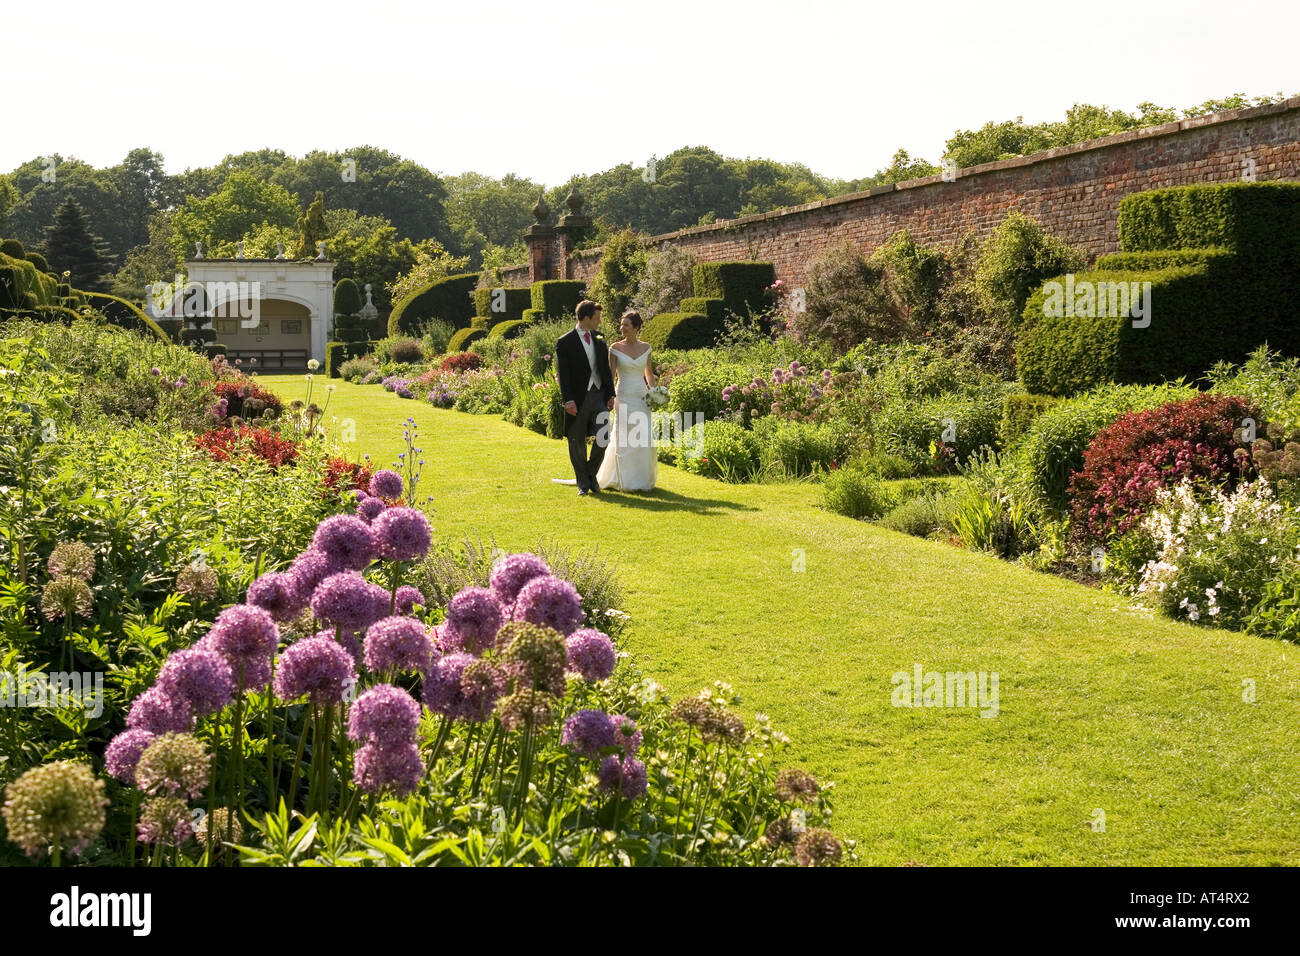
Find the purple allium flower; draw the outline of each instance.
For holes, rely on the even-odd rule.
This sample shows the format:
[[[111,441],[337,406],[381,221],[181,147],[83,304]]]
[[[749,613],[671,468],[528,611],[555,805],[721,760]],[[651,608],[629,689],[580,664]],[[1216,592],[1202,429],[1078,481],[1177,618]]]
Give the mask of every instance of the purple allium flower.
[[[504,619],[503,611],[493,591],[485,588],[468,587],[463,589],[452,598],[447,608],[445,621],[459,640],[459,644],[471,653],[478,654],[492,647]]]
[[[566,649],[563,636],[550,627],[522,622],[509,622],[503,626],[497,643],[504,648],[500,656],[502,667],[514,682],[515,690],[526,688],[543,691],[558,697],[564,696],[566,688]]]
[[[263,575],[252,582],[246,592],[246,603],[266,610],[274,620],[282,622],[293,620],[305,609],[308,595],[300,590],[298,577],[290,573],[272,572]]]
[[[376,497],[390,501],[394,501],[401,498],[403,490],[403,480],[397,472],[387,469],[374,472],[369,487],[370,494]]]
[[[186,376],[182,375],[176,380],[175,387],[180,388],[186,387],[188,383]]]
[[[155,797],[146,802],[142,808],[138,824],[138,841],[151,844],[178,845],[190,839],[194,832],[193,820],[185,800],[179,797]]]
[[[389,507],[374,519],[372,527],[379,554],[383,559],[399,561],[412,561],[424,557],[428,552],[432,538],[432,529],[426,516],[419,510],[407,507]]]
[[[336,627],[352,631],[363,631],[388,612],[389,596],[382,587],[371,583],[354,571],[345,571],[328,577],[318,585],[311,597],[311,610],[316,617]]]
[[[508,607],[513,604],[522,588],[533,579],[550,574],[550,568],[543,559],[531,553],[507,555],[495,565],[490,578],[491,587],[502,605]]]
[[[331,556],[317,550],[308,550],[297,557],[291,565],[288,572],[293,578],[304,600],[308,600],[317,587],[326,577],[344,570]]]
[[[274,687],[276,695],[286,701],[292,701],[308,694],[314,704],[341,703],[346,688],[356,677],[353,661],[345,648],[332,639],[318,635],[293,643],[281,654],[280,665],[275,674]]]
[[[200,643],[221,655],[230,667],[237,685],[242,671],[244,689],[263,689],[270,678],[271,663],[279,642],[279,632],[270,614],[264,609],[245,604],[231,606],[220,613],[209,632]]]
[[[623,749],[625,756],[634,756],[642,741],[643,736],[635,721],[625,715],[619,714],[610,715],[611,722],[614,728],[615,744]]]
[[[159,672],[156,685],[166,695],[184,699],[189,703],[191,712],[196,716],[217,712],[233,700],[234,686],[230,666],[220,654],[205,647],[193,647],[175,652],[167,658]]]
[[[148,731],[156,735],[171,732],[189,732],[195,724],[188,701],[181,697],[169,694],[160,687],[155,686],[137,697],[131,706],[127,720],[127,728]]]
[[[351,707],[348,725],[348,738],[354,741],[378,744],[386,748],[413,741],[418,727],[421,706],[406,691],[389,684],[379,684],[363,693]]]
[[[150,369],[150,374],[155,377],[160,376],[162,373],[160,367],[155,366]]]
[[[141,755],[156,736],[153,732],[143,729],[128,729],[117,735],[110,741],[105,752],[105,768],[108,774],[123,783],[130,785],[135,785],[135,771]]]
[[[346,650],[353,660],[354,666],[358,667],[362,664],[363,652],[362,634],[342,629],[336,630],[324,630],[317,632],[316,636],[322,636],[335,641]]]
[[[569,746],[580,755],[594,758],[599,756],[601,749],[615,746],[615,735],[613,725],[608,714],[603,711],[592,709],[584,709],[576,712],[565,721],[561,737],[562,745]]]
[[[377,517],[384,512],[386,506],[382,499],[368,496],[365,500],[359,502],[356,511],[357,516],[362,520],[371,523]]]
[[[361,519],[351,515],[340,514],[329,517],[320,523],[313,537],[311,549],[321,551],[330,556],[341,569],[359,571],[365,569],[376,557],[376,541],[370,527]]]
[[[621,791],[621,795],[627,799],[635,799],[645,794],[648,788],[645,764],[627,756],[620,761],[617,756],[609,756],[602,762],[599,772],[600,787],[610,793]]]
[[[401,616],[390,616],[382,619],[371,625],[367,631],[364,646],[364,657],[366,666],[371,672],[380,673],[391,671],[414,671],[422,674],[427,673],[432,663],[434,644],[425,625],[412,618]]]
[[[795,860],[802,866],[812,866],[835,865],[840,861],[842,854],[842,847],[839,841],[829,830],[822,828],[808,828],[798,836],[794,849]]]
[[[169,733],[158,736],[143,751],[136,767],[136,786],[148,794],[198,797],[211,781],[212,757],[201,740],[189,733]]]
[[[489,717],[504,686],[504,678],[491,662],[482,661],[468,653],[454,652],[439,659],[424,680],[421,695],[430,710],[453,719],[481,722]]]
[[[389,789],[401,798],[407,796],[415,790],[423,776],[425,769],[416,745],[410,742],[390,747],[381,747],[373,743],[364,745],[355,754],[353,782],[367,793],[376,794]]]
[[[550,627],[565,635],[572,633],[584,621],[585,613],[581,606],[581,599],[573,585],[562,579],[548,575],[531,580],[520,590],[513,606],[513,620]]]
[[[416,588],[410,585],[399,586],[395,596],[396,600],[396,612],[407,615],[411,614],[415,605],[426,606],[426,600],[423,594]]]
[[[612,641],[609,636],[595,629],[588,628],[574,631],[566,640],[567,662],[569,669],[578,672],[587,682],[595,682],[604,680],[611,676],[615,668],[617,657]]]

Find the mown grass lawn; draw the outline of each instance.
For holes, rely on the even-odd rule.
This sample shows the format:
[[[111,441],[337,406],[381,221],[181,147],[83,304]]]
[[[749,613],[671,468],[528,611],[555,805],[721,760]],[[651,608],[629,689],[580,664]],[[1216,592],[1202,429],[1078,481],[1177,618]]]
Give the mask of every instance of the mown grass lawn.
[[[608,493],[584,498],[549,479],[570,476],[565,446],[488,416],[465,415],[337,380],[328,413],[355,423],[354,459],[367,452],[383,467],[402,449],[401,421],[415,418],[427,463],[420,489],[440,540],[493,535],[504,549],[528,549],[543,540],[600,552],[617,561],[633,625],[628,644],[642,669],[678,697],[722,678],[738,688],[746,717],[764,711],[795,740],[785,759],[836,783],[836,831],[857,841],[861,861],[870,864],[1300,864],[1300,647],[1150,618],[1121,598],[939,543],[924,541],[825,512],[812,485],[728,485],[661,466],[658,491],[644,496]],[[927,671],[997,672],[1000,712],[989,720],[976,709],[894,707],[891,676],[919,664]],[[304,377],[262,377],[285,399],[305,397]],[[1243,700],[1244,681],[1254,681],[1254,703]],[[795,570],[796,549],[803,549],[805,570]]]

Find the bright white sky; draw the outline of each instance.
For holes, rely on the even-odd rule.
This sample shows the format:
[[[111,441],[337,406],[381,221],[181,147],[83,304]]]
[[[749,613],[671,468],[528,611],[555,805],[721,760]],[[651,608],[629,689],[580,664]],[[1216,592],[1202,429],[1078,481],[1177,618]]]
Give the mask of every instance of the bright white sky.
[[[239,0],[205,3],[147,0],[124,5],[78,0],[56,6],[30,2],[5,5],[4,73],[10,82],[0,140],[0,171],[54,151],[101,166],[115,164],[134,146],[163,152],[169,172],[215,163],[227,154],[274,146],[295,155],[365,144],[386,148],[445,175],[474,170],[499,178],[510,171],[549,185],[689,145],[706,145],[725,155],[802,162],[821,174],[852,179],[884,167],[900,146],[935,163],[952,131],[1021,115],[1029,122],[1059,119],[1075,101],[1133,110],[1143,99],[1180,108],[1232,93],[1300,92],[1295,45],[1300,9],[1295,0],[1160,0],[1091,0],[1081,5],[1038,0],[981,3],[927,0],[879,5],[847,0],[645,0],[484,0],[450,3],[383,0],[303,3]]]

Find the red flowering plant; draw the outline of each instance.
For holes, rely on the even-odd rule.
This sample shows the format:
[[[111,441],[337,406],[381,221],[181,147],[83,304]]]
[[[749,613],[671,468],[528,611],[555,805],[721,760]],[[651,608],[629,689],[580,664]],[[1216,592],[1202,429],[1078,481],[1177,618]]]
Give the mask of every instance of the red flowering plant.
[[[296,443],[266,429],[241,425],[236,428],[228,427],[212,429],[194,437],[195,445],[217,461],[230,461],[245,457],[256,457],[262,459],[274,470],[297,459],[299,451]]]
[[[438,367],[440,371],[462,372],[476,370],[482,366],[483,360],[477,353],[469,351],[447,355],[442,361]]]
[[[1249,455],[1237,455],[1239,436],[1247,420],[1259,422],[1261,412],[1247,397],[1204,395],[1123,416],[1097,434],[1085,453],[1083,467],[1072,476],[1069,487],[1075,534],[1096,541],[1129,531],[1156,504],[1158,492],[1174,486],[1182,479],[1232,488],[1251,466]]]
[[[341,494],[351,491],[367,491],[374,473],[374,466],[369,463],[350,462],[341,457],[332,456],[326,460],[323,484],[330,490]]]

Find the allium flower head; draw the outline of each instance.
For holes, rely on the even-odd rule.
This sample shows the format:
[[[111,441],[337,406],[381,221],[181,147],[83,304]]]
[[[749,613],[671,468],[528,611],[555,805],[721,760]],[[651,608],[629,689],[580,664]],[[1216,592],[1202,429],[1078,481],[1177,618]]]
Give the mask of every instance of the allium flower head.
[[[412,741],[389,747],[382,747],[371,742],[359,748],[354,758],[353,782],[366,793],[375,794],[385,791],[391,791],[400,798],[408,796],[417,788],[424,774],[424,766],[417,747]]]
[[[176,581],[176,592],[185,596],[193,596],[201,600],[211,600],[216,596],[219,586],[219,577],[216,571],[209,567],[198,568],[188,564],[178,573]]]
[[[333,557],[321,551],[308,550],[293,561],[287,573],[293,577],[301,594],[308,600],[318,586],[325,578],[344,570]]]
[[[354,741],[377,744],[384,748],[411,742],[414,738],[418,727],[420,712],[419,704],[406,691],[389,684],[379,684],[364,692],[351,707],[348,725],[348,738]]]
[[[785,802],[810,804],[815,801],[819,786],[814,778],[807,771],[797,768],[787,768],[777,775],[774,786],[778,798]]]
[[[585,617],[580,597],[571,583],[549,575],[532,579],[520,589],[513,606],[513,618],[517,621],[523,621],[552,628],[564,635],[570,634],[581,624]]]
[[[565,721],[561,736],[561,744],[570,747],[579,755],[594,758],[600,756],[601,749],[615,746],[615,731],[609,715],[602,710],[584,709],[576,712]]]
[[[325,636],[319,635],[297,641],[284,651],[274,678],[275,694],[282,700],[293,701],[307,695],[314,704],[338,703],[342,701],[346,688],[357,679],[354,664],[349,652],[335,641]]]
[[[188,701],[181,697],[169,694],[162,688],[155,686],[137,697],[132,704],[127,717],[127,728],[148,731],[155,735],[169,733],[188,733],[195,725]]]
[[[425,606],[426,600],[423,594],[416,588],[410,585],[402,585],[398,589],[395,596],[395,606],[398,613],[407,615],[411,614],[416,605]]]
[[[610,717],[614,732],[615,744],[623,749],[625,756],[633,756],[637,751],[642,741],[643,736],[635,721],[625,715],[619,714],[614,714]]]
[[[426,556],[432,541],[432,528],[424,513],[414,508],[394,506],[387,508],[374,519],[372,526],[380,557],[395,561],[414,561]]]
[[[423,682],[422,697],[430,710],[450,718],[475,722],[485,720],[490,716],[503,688],[504,679],[495,666],[468,653],[455,652],[444,656],[437,661]]]
[[[503,622],[504,614],[494,592],[489,589],[477,587],[469,587],[463,589],[450,600],[446,613],[446,622],[459,638],[461,644],[468,652],[478,654],[492,647]]]
[[[626,799],[635,799],[644,795],[648,788],[646,769],[644,763],[626,756],[621,760],[615,756],[608,756],[601,764],[598,774],[601,788],[607,792],[621,792],[621,796]]]
[[[530,553],[507,555],[493,567],[490,579],[491,588],[502,605],[508,607],[513,604],[524,585],[535,578],[551,574],[549,567],[542,558]]]
[[[202,793],[209,783],[211,768],[211,757],[202,741],[190,734],[168,733],[159,736],[144,749],[136,766],[136,784],[144,792],[155,795],[195,797]]]
[[[612,675],[616,665],[617,657],[613,644],[609,636],[597,630],[588,628],[575,631],[566,640],[567,662],[569,669],[577,672],[588,682],[603,681]]]
[[[511,622],[503,626],[499,638],[505,649],[501,658],[505,670],[515,683],[516,689],[530,688],[562,696],[566,690],[565,673],[567,654],[563,637],[552,628],[519,622]]]
[[[158,675],[156,684],[167,696],[184,698],[189,704],[191,712],[197,716],[213,713],[220,710],[232,701],[235,689],[230,667],[222,656],[206,647],[195,647],[174,652],[165,661]]]
[[[794,844],[798,836],[794,829],[793,823],[790,817],[784,816],[769,822],[764,832],[763,838],[764,842],[773,847],[789,846]]]
[[[162,796],[148,800],[141,809],[137,832],[138,840],[148,844],[168,846],[180,846],[194,835],[194,826],[188,806],[183,798],[172,796]]]
[[[208,837],[208,824],[210,819],[213,824],[212,830],[214,843],[226,839],[227,833],[231,834],[232,841],[237,844],[242,842],[243,836],[242,826],[238,814],[232,814],[228,808],[219,807],[214,809],[210,817],[206,814],[200,817],[194,827],[194,836],[199,843],[206,844]]]
[[[368,497],[359,503],[356,510],[357,516],[368,523],[373,523],[374,519],[386,510],[386,506],[381,499],[373,497]]]
[[[556,696],[543,692],[526,689],[521,689],[497,702],[496,713],[502,724],[507,730],[514,731],[529,728],[535,731],[548,725],[553,721],[560,702]]]
[[[284,572],[270,572],[259,577],[250,584],[246,593],[246,600],[249,605],[259,607],[268,612],[275,621],[282,622],[292,621],[302,613],[306,606],[308,596],[300,590],[298,580],[293,574]]]
[[[57,840],[64,850],[79,854],[98,838],[104,827],[108,802],[103,781],[97,779],[88,765],[67,760],[61,760],[31,768],[6,788],[3,814],[9,839],[33,857]]]
[[[71,577],[78,578],[87,581],[94,576],[96,562],[93,551],[82,542],[74,541],[57,544],[48,561],[48,572],[54,578]]]
[[[312,550],[318,550],[329,556],[340,569],[359,571],[365,569],[377,557],[377,546],[375,536],[367,523],[356,516],[340,514],[327,518],[318,525],[312,541]]]
[[[354,571],[347,571],[329,576],[317,586],[311,597],[311,610],[316,617],[336,627],[351,631],[363,631],[388,613],[389,596],[382,587],[371,583]]]
[[[231,606],[220,613],[202,643],[222,656],[230,667],[237,686],[242,672],[244,688],[260,690],[265,687],[270,678],[271,663],[279,643],[279,631],[270,614],[262,608],[245,604]]]
[[[370,495],[389,501],[395,501],[401,498],[403,490],[403,480],[397,472],[386,469],[376,471],[372,477],[369,487]]]
[[[432,663],[434,645],[427,628],[419,621],[405,616],[390,616],[382,619],[371,625],[367,631],[364,646],[364,657],[366,666],[372,673],[385,673],[391,671],[413,671],[422,674],[427,673]]]
[[[43,590],[41,608],[43,615],[52,622],[62,618],[75,616],[88,617],[93,607],[93,597],[90,589],[84,580],[74,577],[65,577],[49,581]]]
[[[112,738],[105,751],[105,769],[109,775],[130,786],[135,784],[135,771],[141,755],[146,747],[154,740],[156,735],[149,731],[141,729],[128,729]]]
[[[831,866],[839,862],[842,855],[842,848],[838,839],[828,830],[820,828],[809,828],[797,837],[794,849],[795,858],[801,866]]]

